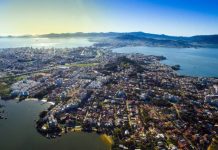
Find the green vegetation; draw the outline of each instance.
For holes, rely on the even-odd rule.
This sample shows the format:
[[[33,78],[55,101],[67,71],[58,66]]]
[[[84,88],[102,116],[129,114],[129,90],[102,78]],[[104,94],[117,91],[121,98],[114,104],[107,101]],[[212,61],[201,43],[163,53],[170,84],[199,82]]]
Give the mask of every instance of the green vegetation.
[[[46,88],[46,89],[41,91],[35,95],[34,94],[34,98],[43,99],[45,95],[46,96],[49,92],[50,91],[51,91],[55,89],[55,85],[52,85]]]
[[[100,137],[102,141],[108,145],[109,149],[111,149],[111,148],[114,143],[114,142],[111,136],[105,135],[107,134],[102,134]]]
[[[10,93],[10,87],[7,83],[3,82],[0,82],[0,96],[8,96]]]
[[[141,116],[143,123],[146,123],[152,120],[153,119],[149,116],[149,112],[148,111],[143,109],[142,111],[141,109]]]
[[[208,150],[217,150],[218,148],[218,136],[216,136],[212,141],[209,147],[208,146]]]
[[[74,63],[72,64],[65,64],[66,67],[74,67],[72,66],[79,67],[90,67],[98,65],[98,63]]]
[[[131,74],[129,75],[132,77],[136,76],[138,74],[136,73],[141,73],[144,69],[139,62],[137,62],[128,58],[124,56],[123,57],[119,57],[115,62],[108,64],[105,65],[105,70],[102,72],[105,74],[110,74],[110,72],[118,72],[120,67],[124,69],[128,69],[132,67],[135,71]]]
[[[175,65],[170,67],[173,68],[171,69],[178,71],[176,70],[180,70],[180,65]]]
[[[1,97],[5,97],[10,96],[10,92],[11,92],[10,88],[12,84],[18,81],[25,79],[26,76],[20,76],[16,77],[8,76],[9,77],[1,78],[0,81],[0,95]]]

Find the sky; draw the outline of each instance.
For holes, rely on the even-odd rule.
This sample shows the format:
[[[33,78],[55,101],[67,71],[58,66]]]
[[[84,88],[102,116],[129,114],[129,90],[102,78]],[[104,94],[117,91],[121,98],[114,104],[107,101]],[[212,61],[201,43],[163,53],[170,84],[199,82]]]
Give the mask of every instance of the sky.
[[[35,35],[39,34],[56,33],[91,32],[129,32],[142,31],[148,33],[166,34],[170,35],[187,36],[209,34],[218,34],[218,0],[0,0],[0,35],[22,35],[30,34]]]

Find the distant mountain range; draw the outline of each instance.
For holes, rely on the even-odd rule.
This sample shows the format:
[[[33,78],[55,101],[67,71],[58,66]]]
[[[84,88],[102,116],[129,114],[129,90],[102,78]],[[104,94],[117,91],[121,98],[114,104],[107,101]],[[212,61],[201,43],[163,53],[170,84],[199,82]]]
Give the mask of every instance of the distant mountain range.
[[[78,33],[65,33],[57,34],[55,33],[47,34],[32,36],[34,35],[14,36],[6,36],[9,38],[30,38],[34,37],[43,38],[70,38],[75,37],[73,38],[82,37],[92,38],[95,40],[100,44],[105,45],[111,44],[111,43],[119,45],[128,45],[128,43],[132,45],[142,45],[151,46],[172,47],[218,47],[218,35],[200,35],[187,37],[181,36],[172,36],[161,34],[155,34],[140,32],[131,32],[121,33],[117,32],[97,33],[96,32],[90,33],[76,32]],[[5,36],[0,36],[0,38],[5,38]]]

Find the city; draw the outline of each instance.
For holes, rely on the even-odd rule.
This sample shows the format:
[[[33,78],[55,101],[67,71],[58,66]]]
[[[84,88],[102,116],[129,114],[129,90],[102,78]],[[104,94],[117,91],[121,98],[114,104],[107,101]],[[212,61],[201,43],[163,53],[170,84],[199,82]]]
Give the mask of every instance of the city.
[[[39,114],[40,118],[36,123],[36,128],[40,134],[48,138],[55,138],[69,132],[95,132],[104,136],[114,149],[169,149],[173,150],[180,149],[205,149],[217,142],[218,117],[218,78],[193,77],[178,75],[175,70],[175,66],[170,66],[160,63],[166,58],[162,56],[135,54],[114,53],[110,49],[91,46],[68,49],[46,49],[22,48],[8,49],[0,54],[1,59],[1,84],[9,87],[9,92],[1,89],[2,95],[2,99],[8,99],[17,98],[21,101],[25,99],[38,99],[52,104],[47,111],[44,111]]]
[[[218,36],[218,0],[122,0],[0,0],[0,150],[218,150]]]

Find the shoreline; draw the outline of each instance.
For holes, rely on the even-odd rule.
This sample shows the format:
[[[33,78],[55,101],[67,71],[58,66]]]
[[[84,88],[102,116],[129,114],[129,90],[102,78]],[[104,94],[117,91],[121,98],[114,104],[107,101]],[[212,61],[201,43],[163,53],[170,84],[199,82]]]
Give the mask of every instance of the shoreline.
[[[102,140],[108,144],[108,145],[112,146],[114,143],[112,136],[110,136],[104,133],[97,133],[97,128],[96,130],[95,128],[91,130],[91,133],[96,133],[100,136],[101,140]],[[68,126],[67,131],[68,132],[72,133],[75,132],[82,132],[87,133],[85,130],[84,132],[81,126],[76,126],[73,128],[69,128]],[[65,134],[65,130],[64,132],[63,128],[61,134]]]
[[[104,133],[102,134],[103,133],[100,134],[95,131],[97,130],[93,129],[92,129],[91,133],[97,133],[99,136],[102,141],[111,148],[114,143],[112,136],[110,136]],[[75,126],[75,127],[69,130],[69,129],[67,130],[71,133],[76,132],[81,132],[88,133],[84,131],[83,131],[81,126]],[[64,133],[63,129],[62,132],[63,133]]]
[[[101,134],[100,137],[103,142],[110,146],[110,149],[114,143],[113,138],[110,136],[106,134]]]
[[[218,84],[218,81],[211,78],[203,79],[196,77],[180,77],[171,66],[162,64],[160,57],[152,55],[146,56],[142,56],[138,54],[126,56],[114,54],[114,58],[108,60],[108,62],[100,66],[90,68],[74,70],[74,68],[67,70],[63,70],[63,80],[58,79],[62,73],[54,71],[54,76],[48,77],[49,85],[46,89],[35,97],[46,97],[45,95],[54,91],[57,94],[50,100],[56,101],[56,105],[52,102],[48,102],[47,99],[37,99],[26,96],[22,96],[19,101],[25,100],[42,101],[42,105],[46,103],[50,103],[56,106],[48,109],[40,113],[40,118],[36,123],[36,130],[48,139],[52,139],[62,135],[68,132],[95,132],[100,136],[101,140],[111,146],[113,145],[113,137],[115,141],[115,146],[120,147],[120,144],[129,145],[129,139],[134,140],[139,140],[142,145],[138,145],[138,143],[131,143],[136,147],[141,147],[148,146],[144,142],[144,137],[150,132],[145,132],[144,128],[154,128],[165,136],[171,129],[167,128],[167,121],[161,118],[169,118],[178,122],[171,121],[172,129],[178,130],[177,126],[184,126],[179,122],[184,119],[189,125],[191,129],[195,127],[194,121],[188,119],[188,115],[197,116],[195,121],[200,121],[204,123],[207,121],[198,116],[202,116],[202,112],[207,107],[211,108],[209,112],[212,114],[215,112],[212,108],[214,103],[210,99],[206,99],[205,96],[215,92],[213,85]],[[186,135],[175,133],[178,137],[177,141],[183,139],[185,143],[193,145],[186,137]],[[178,112],[186,109],[182,120]],[[189,108],[201,105],[198,112]],[[207,137],[208,142],[213,137],[213,133]],[[151,126],[159,120],[161,124],[155,126]],[[212,133],[214,121],[208,120],[212,123],[211,132]],[[87,79],[90,74],[96,78]],[[173,107],[172,103],[178,104],[178,107]],[[192,132],[198,134],[201,129]],[[165,127],[164,131],[159,129],[163,126]],[[93,84],[101,82],[100,86]],[[155,140],[158,134],[151,138]],[[120,90],[121,87],[126,87],[126,89]],[[122,137],[117,141],[117,137]],[[179,117],[176,116],[174,109]],[[180,145],[174,144],[180,148]],[[169,145],[163,145],[165,148]],[[61,81],[59,85],[57,81]],[[40,85],[37,89],[41,89]],[[123,121],[119,124],[119,120]],[[119,109],[121,112],[117,113]],[[161,115],[158,114],[163,111]],[[131,131],[136,130],[135,133]],[[109,76],[107,79],[105,76]],[[132,92],[130,89],[134,89]],[[172,135],[170,138],[173,139]],[[116,134],[118,132],[121,134]],[[202,132],[202,137],[204,136]],[[155,118],[154,120],[150,119]]]
[[[46,100],[48,99],[44,98],[41,100],[40,100],[37,98],[27,98],[22,101],[34,101],[43,102],[43,104],[48,103],[46,104],[55,105],[55,102],[48,101]],[[20,99],[18,97],[9,99],[1,99],[1,96],[0,99],[2,101],[6,101],[15,100],[20,102]]]

